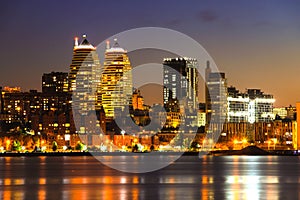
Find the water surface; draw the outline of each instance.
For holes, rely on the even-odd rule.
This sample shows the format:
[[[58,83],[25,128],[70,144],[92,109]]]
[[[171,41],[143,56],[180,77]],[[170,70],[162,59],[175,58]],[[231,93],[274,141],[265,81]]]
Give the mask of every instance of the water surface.
[[[109,199],[198,199],[270,199],[274,200],[279,199],[300,199],[300,176],[299,171],[300,163],[298,157],[294,156],[222,156],[218,157],[206,156],[200,159],[194,156],[185,156],[166,168],[154,172],[139,174],[121,172],[110,168],[102,164],[93,157],[88,156],[76,157],[63,156],[59,157],[0,157],[0,199]],[[121,165],[126,165],[124,158],[116,159],[109,156],[106,159]]]

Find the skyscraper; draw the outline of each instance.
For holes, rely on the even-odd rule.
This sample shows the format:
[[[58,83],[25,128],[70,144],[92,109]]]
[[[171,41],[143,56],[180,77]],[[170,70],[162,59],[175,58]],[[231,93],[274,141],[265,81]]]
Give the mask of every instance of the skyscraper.
[[[207,113],[206,117],[207,121],[207,133],[210,133],[213,140],[214,141],[216,142],[218,137],[221,132],[223,128],[223,125],[226,119],[227,109],[227,80],[225,76],[225,73],[215,72],[211,72],[211,69],[209,65],[209,62],[207,62],[206,73],[205,82],[206,80],[206,109]]]
[[[57,111],[65,113],[69,113],[71,108],[70,102],[71,98],[71,94],[68,91],[68,73],[62,72],[52,72],[50,73],[44,73],[42,77],[42,93],[41,97],[42,109],[44,111]]]
[[[189,125],[193,126],[197,126],[197,121],[198,99],[198,81],[197,64],[197,60],[192,58],[184,58],[165,58],[163,62],[164,69],[163,70],[163,76],[164,90],[163,88],[164,105],[167,111],[172,111],[173,109],[167,107],[175,102],[179,105],[176,106],[180,107],[180,111],[183,115],[185,122]]]
[[[101,75],[101,90],[102,104],[105,111],[106,119],[111,121],[116,115],[115,111],[117,110],[124,111],[126,105],[128,107],[131,100],[132,92],[132,79],[131,66],[129,58],[127,55],[127,51],[120,47],[116,39],[114,40],[114,44],[111,48],[108,40],[107,43],[107,48],[105,52],[105,56],[104,67],[103,71]]]
[[[101,104],[100,91],[100,62],[98,56],[96,52],[96,48],[87,40],[86,35],[83,35],[83,39],[80,44],[77,37],[75,38],[75,42],[73,50],[73,57],[72,62],[70,66],[69,81],[69,91],[72,95],[72,111],[74,120],[76,127],[76,133],[83,134],[88,134],[90,135],[95,134],[99,134],[97,126],[99,127],[102,120],[97,115],[97,111],[101,110]]]
[[[87,41],[86,35],[83,35],[83,40],[79,45],[78,40],[76,36],[73,51],[73,57],[72,62],[70,66],[69,81],[69,92],[73,93],[73,108],[75,108],[82,113],[86,114],[88,111],[100,108],[101,104],[101,100],[98,95],[99,95],[100,73],[100,64],[98,56],[96,52],[96,48]],[[90,105],[95,105],[95,109],[93,106]]]

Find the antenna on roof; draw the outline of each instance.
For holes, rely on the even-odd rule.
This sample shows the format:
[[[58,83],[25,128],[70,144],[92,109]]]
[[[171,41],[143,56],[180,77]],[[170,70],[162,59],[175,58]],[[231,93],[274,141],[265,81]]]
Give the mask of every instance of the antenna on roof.
[[[74,44],[76,46],[78,46],[78,37],[75,37],[74,40],[75,41]]]
[[[106,42],[106,49],[110,49],[110,41],[108,39]]]

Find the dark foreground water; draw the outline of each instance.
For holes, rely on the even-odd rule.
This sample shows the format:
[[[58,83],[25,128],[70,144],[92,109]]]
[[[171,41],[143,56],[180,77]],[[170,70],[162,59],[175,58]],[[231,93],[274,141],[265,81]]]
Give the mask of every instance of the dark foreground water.
[[[153,200],[160,199],[269,199],[273,200],[280,199],[300,199],[300,163],[298,157],[294,156],[287,157],[269,156],[228,156],[218,157],[206,156],[201,159],[194,156],[184,156],[180,160],[165,168],[155,172],[140,174],[133,174],[121,172],[109,168],[100,163],[94,157],[0,157],[0,199],[56,199],[151,199]],[[113,158],[111,162],[117,162]]]

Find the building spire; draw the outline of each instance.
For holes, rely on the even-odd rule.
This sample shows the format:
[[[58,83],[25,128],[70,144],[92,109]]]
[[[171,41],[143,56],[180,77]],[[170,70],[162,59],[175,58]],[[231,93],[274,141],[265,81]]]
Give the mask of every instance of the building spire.
[[[108,39],[106,42],[106,49],[110,49],[110,41]]]
[[[74,46],[78,46],[78,37],[75,37],[74,40]]]

